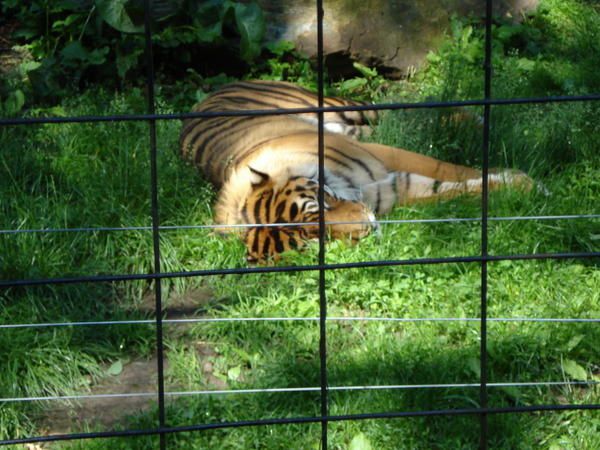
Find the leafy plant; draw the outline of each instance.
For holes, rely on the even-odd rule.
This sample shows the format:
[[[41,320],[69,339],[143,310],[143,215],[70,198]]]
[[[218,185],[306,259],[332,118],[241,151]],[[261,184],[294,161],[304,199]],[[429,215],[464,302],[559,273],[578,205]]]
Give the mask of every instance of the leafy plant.
[[[353,66],[359,72],[361,76],[348,79],[334,84],[341,96],[345,96],[351,98],[364,98],[370,100],[378,98],[389,84],[389,83],[383,76],[379,74],[376,68],[370,68],[354,61]]]
[[[317,89],[317,75],[312,63],[303,55],[297,51],[293,42],[283,40],[276,42],[266,44],[267,56],[263,62],[259,61],[253,68],[250,74],[250,78],[282,80],[295,83],[314,91]]]
[[[12,37],[24,46],[37,66],[27,71],[28,87],[36,97],[53,98],[66,94],[69,88],[97,80],[108,86],[114,85],[116,80],[120,85],[142,79],[143,67],[139,67],[145,46],[144,33],[144,0],[63,0],[59,1],[35,0],[26,3],[13,0],[6,0],[1,7],[4,22],[18,24]],[[262,11],[254,1],[241,3],[230,0],[211,0],[200,2],[189,0],[157,0],[152,2],[152,23],[155,52],[164,57],[155,59],[164,63],[156,69],[168,77],[174,77],[178,67],[188,66],[191,61],[203,59],[194,57],[207,48],[224,48],[244,64],[252,63],[262,51],[265,23]],[[21,101],[13,95],[6,109],[14,110]]]

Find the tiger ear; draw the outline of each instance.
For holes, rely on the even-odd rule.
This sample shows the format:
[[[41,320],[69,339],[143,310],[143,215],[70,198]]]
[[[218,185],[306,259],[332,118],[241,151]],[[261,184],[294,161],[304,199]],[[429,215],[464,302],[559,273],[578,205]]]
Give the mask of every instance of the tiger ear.
[[[250,166],[247,166],[250,171],[250,181],[253,187],[259,187],[263,185],[269,181],[269,175],[263,172],[261,172],[255,169]]]

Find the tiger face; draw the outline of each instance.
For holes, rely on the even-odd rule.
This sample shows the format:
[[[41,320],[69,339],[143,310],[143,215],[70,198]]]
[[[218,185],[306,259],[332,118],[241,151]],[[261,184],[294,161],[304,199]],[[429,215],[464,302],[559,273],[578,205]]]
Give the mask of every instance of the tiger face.
[[[290,177],[284,184],[279,186],[266,174],[251,169],[255,177],[250,194],[247,198],[241,213],[245,223],[268,225],[247,228],[244,238],[247,250],[247,261],[251,263],[261,263],[278,260],[283,252],[302,248],[310,240],[319,239],[319,204],[318,200],[319,185],[314,179],[302,176]],[[362,202],[340,199],[325,185],[324,201],[326,232],[331,239],[345,239],[354,242],[368,235],[373,227],[374,216],[370,209]]]

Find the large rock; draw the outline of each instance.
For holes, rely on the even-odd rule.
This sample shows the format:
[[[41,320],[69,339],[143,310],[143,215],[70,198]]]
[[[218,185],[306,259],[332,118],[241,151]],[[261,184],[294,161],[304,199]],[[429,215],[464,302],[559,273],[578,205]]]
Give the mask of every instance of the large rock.
[[[324,0],[324,47],[328,68],[343,76],[348,67],[352,71],[351,60],[358,61],[369,66],[377,66],[384,74],[400,76],[409,72],[415,67],[419,67],[428,51],[435,48],[440,41],[452,15],[462,16],[473,15],[479,17],[485,17],[485,0]],[[286,39],[295,43],[297,49],[311,57],[317,56],[317,29],[315,0],[257,0],[268,16],[268,40]],[[522,14],[536,7],[539,0],[494,0],[494,15],[519,19]]]

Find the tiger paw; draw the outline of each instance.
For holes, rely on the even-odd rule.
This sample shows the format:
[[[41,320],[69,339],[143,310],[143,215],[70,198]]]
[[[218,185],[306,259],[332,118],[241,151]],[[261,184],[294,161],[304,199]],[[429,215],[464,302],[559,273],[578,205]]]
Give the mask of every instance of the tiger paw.
[[[533,179],[523,172],[516,169],[493,169],[488,176],[488,183],[491,188],[498,188],[503,186],[507,186],[528,192],[530,192],[536,185]]]

